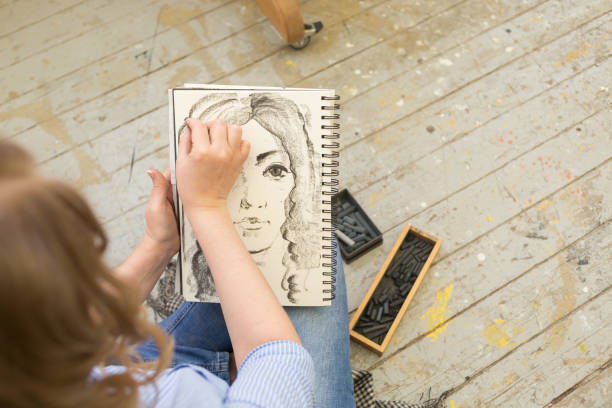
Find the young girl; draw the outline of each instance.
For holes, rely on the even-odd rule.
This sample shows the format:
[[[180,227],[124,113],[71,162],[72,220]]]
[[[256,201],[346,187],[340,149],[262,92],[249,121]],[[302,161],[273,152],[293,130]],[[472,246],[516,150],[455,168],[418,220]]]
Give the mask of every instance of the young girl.
[[[226,199],[248,154],[249,145],[241,139],[241,128],[216,121],[205,124],[195,119],[188,119],[188,129],[180,143],[176,168],[178,189],[188,218],[211,270],[221,304],[185,303],[159,327],[147,321],[141,304],[155,284],[167,262],[179,248],[168,177],[156,171],[148,172],[154,183],[145,216],[147,225],[141,244],[114,272],[101,259],[107,242],[103,230],[84,200],[69,186],[34,174],[32,161],[21,149],[9,144],[0,144],[0,383],[0,406],[5,407],[326,407],[354,407],[350,369],[345,285],[342,268],[338,268],[336,296],[331,307],[283,309],[236,232],[226,206]],[[240,367],[230,377],[230,366]]]

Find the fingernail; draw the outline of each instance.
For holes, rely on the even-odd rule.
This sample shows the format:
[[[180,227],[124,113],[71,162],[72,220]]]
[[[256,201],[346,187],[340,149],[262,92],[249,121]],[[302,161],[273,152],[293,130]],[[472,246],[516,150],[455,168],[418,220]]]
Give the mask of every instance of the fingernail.
[[[147,170],[146,173],[151,179],[152,181],[153,179],[153,172],[151,170]]]
[[[184,119],[185,123],[189,118],[190,120],[190,117],[185,117]]]

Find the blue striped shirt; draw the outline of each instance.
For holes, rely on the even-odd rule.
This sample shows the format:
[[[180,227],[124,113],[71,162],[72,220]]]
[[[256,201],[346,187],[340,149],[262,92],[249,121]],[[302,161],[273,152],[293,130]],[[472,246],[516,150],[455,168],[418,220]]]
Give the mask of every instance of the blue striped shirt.
[[[192,365],[184,364],[165,370],[154,384],[140,388],[140,406],[163,408],[169,407],[252,408],[266,408],[270,407],[287,408],[314,407],[314,367],[312,358],[304,348],[295,342],[284,340],[277,340],[260,345],[249,353],[241,365],[234,383],[230,386],[224,381],[203,368]],[[123,366],[107,366],[104,375],[110,375],[123,371]]]

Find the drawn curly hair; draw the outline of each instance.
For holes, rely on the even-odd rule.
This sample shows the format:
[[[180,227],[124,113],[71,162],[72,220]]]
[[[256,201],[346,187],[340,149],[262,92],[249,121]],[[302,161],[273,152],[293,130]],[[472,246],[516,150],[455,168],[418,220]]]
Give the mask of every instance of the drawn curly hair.
[[[280,229],[281,235],[287,242],[287,250],[282,261],[285,268],[282,286],[290,302],[297,303],[295,295],[303,290],[297,278],[298,272],[320,266],[320,236],[306,231],[318,231],[319,226],[316,214],[321,214],[321,202],[314,200],[320,188],[315,170],[319,168],[319,161],[307,132],[310,120],[307,108],[303,108],[304,112],[290,99],[272,93],[255,93],[241,97],[235,93],[215,93],[207,96],[197,101],[189,110],[189,117],[197,118],[205,122],[217,119],[225,120],[228,124],[242,126],[252,119],[274,136],[288,155],[290,162],[290,170],[294,178],[294,186],[286,198],[284,205],[286,219]],[[197,298],[215,293],[208,293],[214,289],[211,276],[199,245],[192,259],[192,267],[198,287]],[[184,124],[179,131],[180,136],[184,130]]]

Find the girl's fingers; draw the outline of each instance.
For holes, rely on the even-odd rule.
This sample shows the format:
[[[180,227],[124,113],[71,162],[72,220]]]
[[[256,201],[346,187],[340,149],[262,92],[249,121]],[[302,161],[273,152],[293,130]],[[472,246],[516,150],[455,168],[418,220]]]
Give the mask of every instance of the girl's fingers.
[[[165,178],[170,186],[171,186],[171,173],[169,168],[166,168],[164,172],[163,173],[164,178]],[[172,188],[168,188],[166,196],[168,201],[173,204],[174,203],[173,196]]]
[[[241,157],[243,161],[248,157],[250,150],[250,144],[249,142],[245,140],[241,140],[240,143],[240,151]]]
[[[242,130],[240,126],[237,126],[232,125],[228,126],[228,142],[231,148],[236,151],[240,149],[242,136]]]
[[[152,180],[153,186],[151,190],[150,201],[152,204],[161,206],[167,198],[168,191],[171,191],[170,184],[168,180],[158,171],[154,169],[150,169],[146,172]]]
[[[184,129],[183,135],[180,137],[178,149],[178,157],[184,157],[188,156],[191,151],[192,147],[192,135],[189,126],[186,126]]]
[[[216,120],[210,123],[209,122],[210,132],[211,145],[218,148],[222,148],[228,144],[227,126],[225,122],[220,120]]]
[[[191,118],[187,118],[185,122],[191,131],[191,135],[193,146],[197,151],[202,151],[207,149],[211,144],[211,140],[209,136],[209,132],[210,130],[208,126],[197,119]]]

